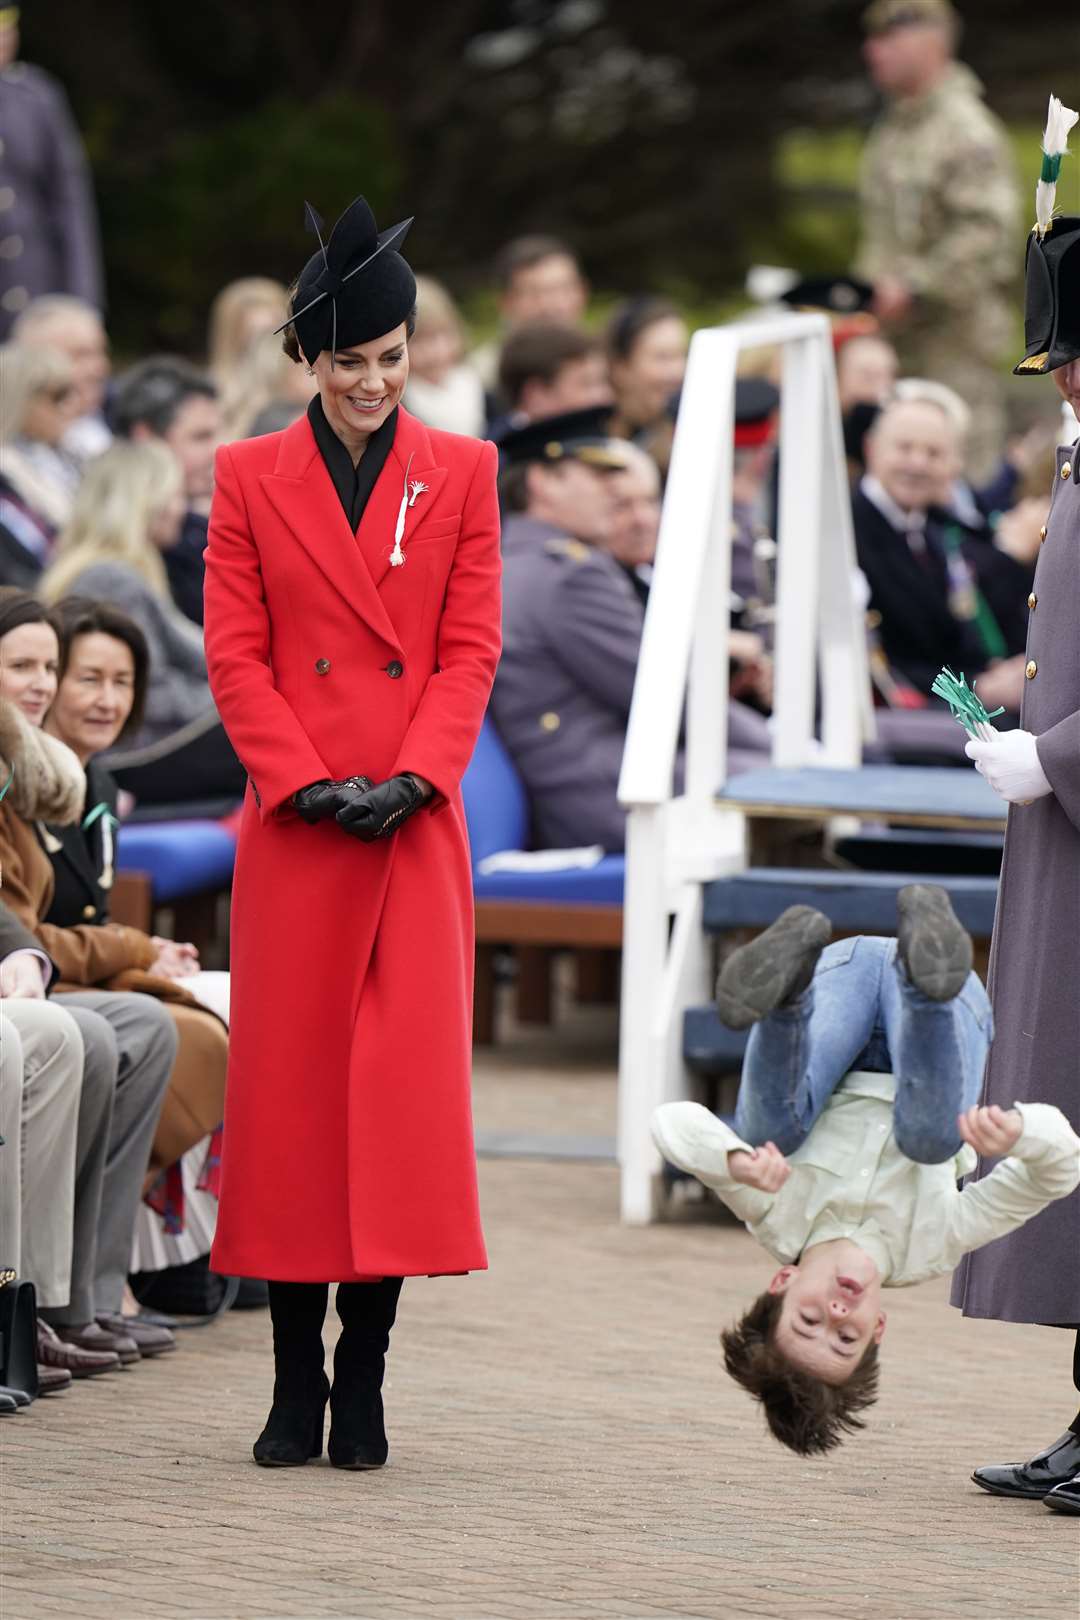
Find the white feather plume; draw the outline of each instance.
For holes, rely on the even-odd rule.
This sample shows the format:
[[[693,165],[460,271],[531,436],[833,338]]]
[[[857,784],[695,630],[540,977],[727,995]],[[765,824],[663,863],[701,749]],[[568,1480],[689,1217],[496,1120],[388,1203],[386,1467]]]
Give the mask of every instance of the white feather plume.
[[[1037,185],[1036,200],[1037,229],[1040,238],[1044,236],[1051,223],[1054,212],[1058,174],[1062,157],[1066,153],[1069,134],[1080,119],[1080,114],[1064,105],[1059,98],[1050,95],[1047,122],[1042,145],[1044,160],[1042,174]]]

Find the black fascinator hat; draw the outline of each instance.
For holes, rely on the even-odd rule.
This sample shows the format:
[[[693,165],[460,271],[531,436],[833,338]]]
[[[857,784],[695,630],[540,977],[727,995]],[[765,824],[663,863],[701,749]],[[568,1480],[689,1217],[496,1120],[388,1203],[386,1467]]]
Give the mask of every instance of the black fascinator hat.
[[[1053,219],[1043,238],[1034,230],[1029,237],[1026,260],[1025,320],[1025,357],[1013,370],[1018,375],[1045,374],[1080,357],[1080,217],[1058,216]]]
[[[380,233],[367,200],[358,196],[337,220],[327,241],[322,220],[311,204],[305,202],[305,221],[320,245],[301,271],[293,298],[293,313],[278,331],[292,324],[300,347],[310,364],[323,349],[334,352],[376,339],[405,322],[417,300],[414,274],[397,249],[413,223],[412,217]]]

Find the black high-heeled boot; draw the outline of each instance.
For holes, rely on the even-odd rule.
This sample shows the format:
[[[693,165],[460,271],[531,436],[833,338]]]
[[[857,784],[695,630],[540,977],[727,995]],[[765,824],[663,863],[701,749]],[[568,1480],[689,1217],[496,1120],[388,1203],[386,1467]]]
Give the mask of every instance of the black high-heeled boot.
[[[325,1373],[322,1329],[328,1298],[328,1284],[270,1282],[268,1286],[274,1345],[275,1373],[273,1404],[264,1428],[253,1448],[254,1459],[260,1465],[274,1467],[299,1466],[322,1454],[325,1409],[329,1393],[329,1382]]]
[[[387,1350],[403,1279],[387,1277],[380,1282],[339,1284],[335,1304],[342,1323],[342,1333],[335,1350],[333,1387],[330,1396],[331,1420],[328,1453],[332,1466],[356,1471],[382,1467],[389,1457],[381,1391]]]

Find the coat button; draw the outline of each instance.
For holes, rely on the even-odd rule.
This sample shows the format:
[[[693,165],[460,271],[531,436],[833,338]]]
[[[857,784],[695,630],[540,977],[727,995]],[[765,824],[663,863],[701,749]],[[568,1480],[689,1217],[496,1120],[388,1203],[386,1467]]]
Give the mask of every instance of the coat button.
[[[1038,599],[1036,594],[1032,591],[1027,600],[1027,604],[1030,610],[1034,611],[1036,608]]]
[[[1036,660],[1032,660],[1027,663],[1025,671],[1026,678],[1030,680],[1034,679],[1037,673],[1038,666]]]
[[[1047,526],[1044,524],[1040,529],[1039,533],[1040,537],[1040,541],[1045,541],[1047,534]]]
[[[315,672],[320,676],[324,676],[330,672],[331,666],[330,660],[323,658],[319,658],[314,665]]]
[[[392,660],[386,667],[386,672],[389,678],[394,679],[398,679],[404,674],[404,666],[399,660]]]
[[[553,732],[559,729],[561,722],[560,716],[556,713],[552,711],[548,711],[540,716],[540,725],[543,730],[547,732]]]
[[[89,920],[93,919],[96,915],[96,907],[92,904],[86,904],[82,910],[82,915],[84,919]]]
[[[1062,480],[1066,480],[1071,476],[1072,470],[1072,465],[1070,461],[1066,460],[1061,466],[1060,473]]]

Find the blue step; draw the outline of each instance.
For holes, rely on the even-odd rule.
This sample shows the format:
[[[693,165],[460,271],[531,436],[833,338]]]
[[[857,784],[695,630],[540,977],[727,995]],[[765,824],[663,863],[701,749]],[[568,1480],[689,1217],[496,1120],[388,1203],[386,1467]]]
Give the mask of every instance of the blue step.
[[[919,881],[938,885],[947,891],[960,922],[977,938],[991,937],[997,894],[997,878],[990,876],[945,876],[922,873],[888,873],[769,867],[753,869],[705,885],[703,922],[705,931],[713,934],[740,928],[762,928],[771,924],[790,905],[809,905],[823,912],[837,930],[891,936],[896,933],[897,897],[903,886]]]
[[[835,858],[862,870],[932,873],[947,875],[996,876],[1000,870],[1004,841],[1004,834],[989,832],[964,832],[865,825],[857,833],[836,840],[832,851]]]
[[[688,1068],[694,1073],[711,1078],[740,1072],[750,1031],[735,1032],[721,1023],[713,1005],[686,1008],[683,1019],[683,1055]]]

